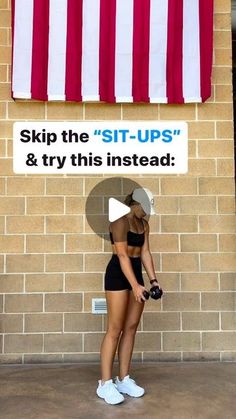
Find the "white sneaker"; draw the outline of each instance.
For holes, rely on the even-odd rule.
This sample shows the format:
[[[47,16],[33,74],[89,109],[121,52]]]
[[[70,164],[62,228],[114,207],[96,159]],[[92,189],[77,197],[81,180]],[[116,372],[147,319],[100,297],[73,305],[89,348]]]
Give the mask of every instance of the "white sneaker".
[[[105,381],[103,385],[101,380],[98,381],[99,385],[96,391],[97,395],[101,398],[105,399],[105,401],[109,404],[118,404],[124,401],[124,396],[117,390],[117,386],[113,383],[112,379]]]
[[[117,386],[118,391],[121,393],[128,394],[129,396],[136,397],[142,397],[145,392],[145,390],[141,387],[137,385],[133,379],[132,380],[128,374],[121,382],[118,377],[117,375],[115,382],[115,383]]]

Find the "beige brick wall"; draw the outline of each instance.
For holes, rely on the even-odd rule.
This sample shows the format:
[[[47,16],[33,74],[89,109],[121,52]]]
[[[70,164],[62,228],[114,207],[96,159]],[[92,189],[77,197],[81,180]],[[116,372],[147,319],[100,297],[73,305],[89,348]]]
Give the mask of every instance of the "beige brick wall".
[[[92,233],[85,220],[84,212],[86,197],[92,187],[102,178],[58,175],[45,176],[15,175],[12,169],[12,125],[15,120],[53,120],[132,119],[187,120],[189,127],[189,171],[186,175],[150,176],[137,175],[134,179],[153,190],[156,197],[158,214],[151,219],[151,244],[160,282],[165,291],[162,301],[148,301],[137,334],[134,355],[134,360],[236,360],[236,261],[234,159],[231,50],[231,0],[215,0],[214,66],[212,96],[206,104],[171,105],[44,103],[33,101],[12,101],[10,95],[11,32],[10,27],[10,0],[0,0],[0,363],[11,363],[93,361],[99,359],[99,346],[106,328],[106,316],[91,314],[91,297],[104,297],[103,284],[103,274],[106,262],[110,256],[110,246]]]

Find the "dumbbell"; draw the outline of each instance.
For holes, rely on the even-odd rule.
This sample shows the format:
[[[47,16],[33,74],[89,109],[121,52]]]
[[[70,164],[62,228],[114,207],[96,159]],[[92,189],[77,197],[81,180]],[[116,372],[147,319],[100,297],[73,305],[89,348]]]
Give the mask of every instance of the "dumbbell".
[[[149,298],[149,296],[152,296],[150,297],[156,300],[160,298],[161,298],[161,297],[163,293],[162,289],[158,286],[153,286],[148,293],[146,290],[143,293],[143,295],[147,301]]]

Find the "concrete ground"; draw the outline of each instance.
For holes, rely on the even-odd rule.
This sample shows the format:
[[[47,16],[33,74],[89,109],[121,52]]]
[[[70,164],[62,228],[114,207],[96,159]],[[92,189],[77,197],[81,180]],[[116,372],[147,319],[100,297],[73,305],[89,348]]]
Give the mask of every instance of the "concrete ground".
[[[178,363],[170,362],[146,363],[142,364],[133,362],[132,366],[131,375],[137,383],[145,388],[146,392],[143,397],[136,399],[126,396],[123,404],[112,406],[107,404],[96,395],[97,381],[100,377],[100,368],[98,364],[75,364],[11,365],[4,365],[0,367],[0,419],[68,419],[72,418],[87,419],[98,419],[102,418],[123,419],[134,417],[169,419],[236,419],[236,363],[198,362]],[[117,372],[116,363],[114,369],[114,377]]]

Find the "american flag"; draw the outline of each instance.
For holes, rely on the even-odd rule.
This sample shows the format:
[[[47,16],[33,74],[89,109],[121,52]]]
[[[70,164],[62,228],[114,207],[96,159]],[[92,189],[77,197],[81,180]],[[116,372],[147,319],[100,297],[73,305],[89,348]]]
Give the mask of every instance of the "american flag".
[[[82,101],[130,102],[173,103],[204,102],[211,94],[211,82],[213,39],[213,0],[12,0],[13,51],[12,56],[12,97],[43,100]]]

